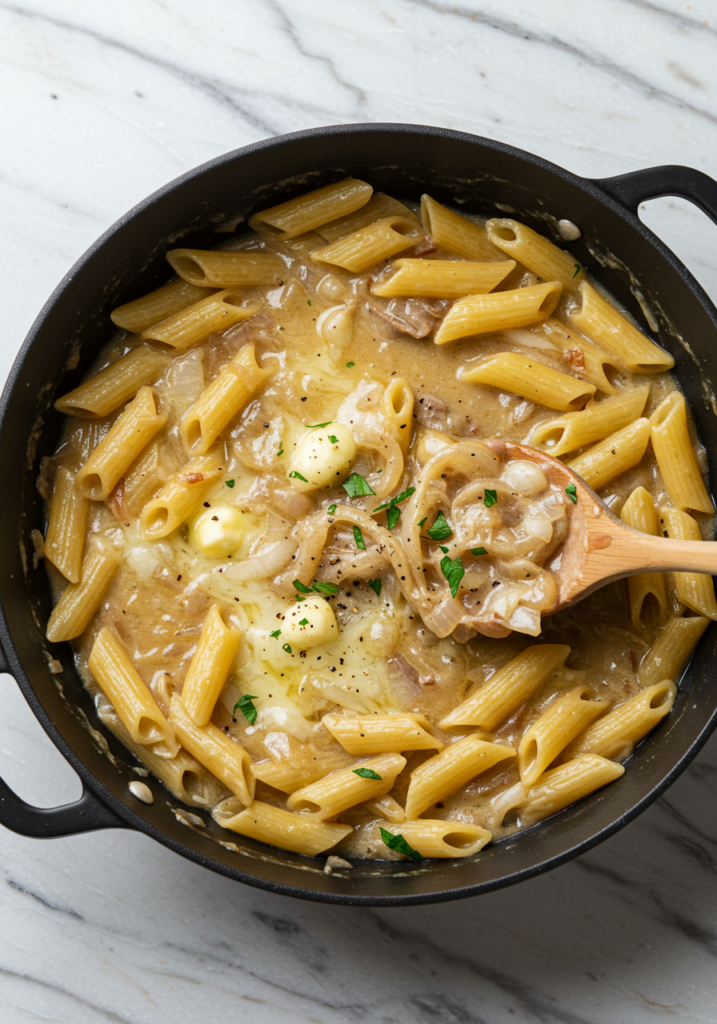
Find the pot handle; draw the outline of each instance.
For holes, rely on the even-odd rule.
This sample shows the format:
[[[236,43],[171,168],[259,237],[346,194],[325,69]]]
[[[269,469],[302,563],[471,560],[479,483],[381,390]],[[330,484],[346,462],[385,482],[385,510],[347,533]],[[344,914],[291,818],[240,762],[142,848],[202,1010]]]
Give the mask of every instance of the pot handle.
[[[0,776],[0,824],[20,835],[37,838],[50,838],[68,836],[108,828],[126,827],[125,823],[112,812],[91,790],[84,788],[80,799],[70,804],[48,808],[38,808],[22,800]],[[12,674],[3,650],[0,645],[0,673]]]
[[[663,165],[635,171],[612,177],[600,179],[593,179],[593,183],[632,212],[637,213],[639,204],[644,201],[664,196],[676,196],[687,199],[696,205],[714,221],[717,222],[717,181],[700,171],[689,167],[678,165]]]

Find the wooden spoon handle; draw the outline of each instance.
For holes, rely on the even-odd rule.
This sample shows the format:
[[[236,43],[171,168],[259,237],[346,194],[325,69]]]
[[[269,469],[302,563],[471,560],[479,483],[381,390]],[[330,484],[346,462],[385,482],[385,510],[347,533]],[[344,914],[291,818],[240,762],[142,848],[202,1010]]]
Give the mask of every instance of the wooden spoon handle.
[[[630,569],[630,573],[638,571],[689,571],[717,575],[717,541],[704,541],[667,539],[639,533],[636,538],[631,532],[629,539],[632,550],[632,560],[637,559],[642,569]]]

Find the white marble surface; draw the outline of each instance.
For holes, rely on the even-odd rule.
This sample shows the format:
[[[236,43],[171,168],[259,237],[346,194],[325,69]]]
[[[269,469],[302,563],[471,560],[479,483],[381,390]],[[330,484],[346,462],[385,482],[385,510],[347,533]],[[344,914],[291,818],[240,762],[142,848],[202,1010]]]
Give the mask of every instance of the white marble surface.
[[[443,0],[122,0],[38,0],[0,4],[0,201],[2,205],[0,373],[2,377],[49,291],[95,237],[137,201],[169,179],[216,154],[269,135],[327,123],[391,120],[450,126],[518,145],[589,176],[609,175],[652,164],[681,162],[717,174],[717,11],[714,0],[591,0],[459,0],[458,7]],[[10,1024],[43,1021],[77,1024],[218,1021],[396,1024],[463,1024],[717,1021],[717,740],[713,740],[669,794],[635,823],[592,853],[542,878],[490,896],[445,906],[377,911],[300,903],[242,887],[183,860],[140,835],[115,831],[43,843],[0,831],[0,1018]],[[8,676],[0,679],[0,772],[26,799],[53,804],[77,797],[80,783],[43,734]],[[668,199],[650,204],[642,213],[717,300],[717,229],[685,202]]]

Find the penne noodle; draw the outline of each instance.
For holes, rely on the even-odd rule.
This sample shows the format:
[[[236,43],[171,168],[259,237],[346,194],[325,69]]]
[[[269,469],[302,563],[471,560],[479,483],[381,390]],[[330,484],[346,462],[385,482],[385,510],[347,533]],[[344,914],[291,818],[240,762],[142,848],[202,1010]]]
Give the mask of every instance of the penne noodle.
[[[174,758],[180,749],[173,728],[167,720],[120,642],[111,630],[105,627],[100,630],[94,643],[88,661],[88,667],[94,678],[113,707],[119,719],[134,743],[151,749],[155,755],[161,758]]]
[[[115,325],[132,333],[138,334],[176,314],[210,295],[212,290],[208,288],[198,287],[177,279],[148,294],[114,309],[110,315],[112,321]]]
[[[382,714],[354,717],[341,714],[330,714],[323,717],[322,722],[332,735],[349,754],[360,754],[399,753],[405,750],[443,749],[443,743],[425,730],[428,724],[423,716],[414,714],[401,713],[397,714]]]
[[[241,635],[240,630],[225,625],[218,605],[213,605],[205,620],[199,642],[183,684],[181,699],[187,713],[196,725],[203,726],[210,720],[217,700],[225,684],[235,657]]]
[[[516,752],[511,746],[484,740],[476,733],[451,744],[412,771],[406,801],[405,812],[408,819],[417,818],[427,809],[451,794],[475,777],[502,761],[515,756]]]
[[[82,495],[75,486],[75,474],[67,467],[62,467],[57,470],[50,508],[49,520],[44,543],[44,554],[66,578],[71,583],[79,583],[84,548],[89,506],[87,498]]]
[[[534,446],[544,448],[555,458],[603,439],[626,426],[641,416],[649,396],[649,386],[635,389],[618,397],[591,403],[581,411],[568,413],[556,419],[539,424],[531,433],[529,443]]]
[[[221,803],[212,814],[221,826],[247,837],[289,851],[310,856],[315,856],[333,847],[353,831],[352,826],[324,822],[311,815],[298,814],[255,800],[248,808],[230,816],[222,813]]]
[[[502,352],[494,356],[484,357],[462,372],[460,379],[497,388],[504,392],[517,395],[545,407],[563,411],[572,411],[580,409],[588,402],[595,392],[595,387],[576,378],[560,372],[534,359],[516,353]]]
[[[582,335],[555,317],[551,316],[540,322],[525,328],[502,332],[515,344],[531,347],[543,347],[546,342],[562,352],[564,361],[570,366],[577,375],[595,385],[598,390],[610,395],[617,395],[618,392],[608,374],[613,377],[625,369],[616,357],[595,345]]]
[[[491,243],[483,226],[445,207],[425,193],[421,198],[421,217],[424,227],[436,245],[467,260],[480,261],[503,261],[503,253]]]
[[[519,222],[508,218],[496,218],[486,221],[486,232],[493,245],[526,267],[544,281],[560,281],[565,289],[577,288],[584,279],[584,274],[581,264],[571,255],[534,230]]]
[[[469,262],[442,260],[410,259],[399,259],[392,265],[395,272],[391,277],[375,284],[372,288],[373,294],[385,297],[423,297],[449,299],[490,292],[515,268],[515,261],[511,260],[488,262]]]
[[[222,432],[244,407],[251,397],[272,371],[261,368],[256,361],[254,345],[250,344],[245,346],[231,362],[222,367],[218,375],[184,416],[181,425],[182,436],[188,450],[200,455],[205,454]]]
[[[544,319],[553,312],[562,292],[562,285],[558,281],[480,295],[470,295],[456,301],[443,320],[434,338],[435,343],[439,345],[466,337],[527,326]]]
[[[627,580],[632,622],[637,629],[649,624],[650,620],[662,619],[667,613],[667,598],[664,573],[660,572],[631,575]],[[638,487],[629,496],[621,512],[621,519],[627,526],[653,536],[659,536],[657,517],[652,496],[644,487]],[[657,605],[656,614],[651,616],[649,612],[654,611],[655,601]]]
[[[106,416],[135,396],[142,386],[155,382],[169,363],[168,356],[145,345],[136,348],[84,383],[55,402],[55,408],[60,412],[70,415],[88,418]]]
[[[89,458],[77,473],[76,486],[80,493],[96,501],[106,500],[118,482],[154,436],[158,433],[167,421],[167,415],[157,411],[155,398],[150,387],[143,387],[92,452]]]
[[[649,687],[666,679],[677,682],[689,658],[710,621],[706,616],[690,616],[671,619],[661,627],[653,644],[643,659],[637,671],[637,680],[642,687]]]
[[[673,574],[678,601],[699,615],[703,615],[713,620],[717,620],[717,602],[715,598],[714,584],[711,576],[705,573],[683,572],[677,572]],[[668,537],[681,540],[702,541],[702,536],[697,522],[685,512],[669,507],[663,507],[660,511],[661,521]]]
[[[674,391],[660,403],[650,419],[652,444],[661,474],[671,500],[680,509],[690,509],[710,514],[714,514],[714,505],[707,491],[688,432],[686,408],[684,398],[680,392]]]
[[[391,381],[382,395],[380,409],[384,418],[390,425],[397,441],[405,458],[410,447],[413,434],[413,417],[414,399],[413,392],[407,380],[402,377],[395,377]]]
[[[346,766],[346,759],[341,755],[336,755],[331,752],[322,752],[321,756],[297,763],[286,761],[267,760],[253,763],[251,769],[256,779],[282,792],[290,794],[325,776],[329,773]]]
[[[540,687],[555,671],[563,665],[570,653],[570,647],[562,644],[539,644],[528,647],[502,667],[438,723],[441,729],[476,726],[490,732],[494,730]]]
[[[194,758],[223,783],[245,805],[249,805],[253,800],[255,788],[255,779],[251,771],[251,759],[246,751],[219,728],[211,723],[198,727],[189,716],[179,697],[173,696],[171,701],[170,721],[180,742]]]
[[[564,756],[566,760],[585,754],[592,754],[619,761],[626,759],[632,752],[636,744],[642,739],[671,711],[676,695],[676,686],[669,679],[647,688],[613,709],[590,726],[566,749]]]
[[[156,443],[152,443],[130,469],[118,485],[122,490],[122,505],[125,511],[134,517],[139,516],[144,506],[158,491],[166,480],[166,474],[161,456],[160,446]]]
[[[387,753],[369,759],[349,768],[340,769],[327,775],[323,778],[296,791],[288,797],[287,808],[291,811],[306,811],[321,820],[334,817],[351,807],[369,800],[374,800],[387,794],[394,784],[396,778],[406,765],[406,759],[395,753]],[[356,771],[368,771],[372,773],[371,777],[362,777]]]
[[[646,418],[640,418],[602,441],[567,463],[568,467],[581,476],[590,487],[597,491],[612,479],[638,464],[645,453],[650,436],[650,421]]]
[[[167,536],[185,522],[201,504],[214,488],[222,473],[221,461],[217,456],[203,455],[191,460],[169,479],[157,496],[148,502],[142,510],[140,517],[140,525],[144,535],[153,539],[158,539]]]
[[[421,227],[420,222],[410,209],[399,201],[383,193],[374,193],[366,204],[356,211],[314,229],[327,243],[335,241],[381,219],[391,216],[399,216],[411,220],[415,223],[417,230]]]
[[[580,310],[571,314],[570,320],[594,342],[616,355],[628,369],[636,373],[653,373],[666,371],[674,367],[674,359],[664,350],[651,341],[591,285],[584,280],[580,287],[582,305]]]
[[[49,617],[46,635],[51,642],[59,642],[72,639],[81,635],[90,623],[116,572],[120,559],[111,547],[104,544],[99,544],[86,550],[82,562],[79,582],[68,584]]]
[[[400,823],[405,821],[405,811],[395,799],[389,795],[373,800],[369,800],[362,805],[367,811],[393,823]]]
[[[313,230],[354,212],[367,204],[373,193],[372,185],[357,179],[346,178],[254,214],[249,220],[249,227],[271,238],[286,240]]]
[[[528,792],[527,801],[521,811],[521,825],[525,827],[533,824],[562,810],[623,775],[625,770],[623,766],[594,754],[584,754],[567,763],[547,771]]]
[[[420,240],[421,234],[413,220],[400,216],[390,216],[360,229],[356,232],[311,253],[311,259],[316,262],[338,266],[356,273],[360,273],[403,250],[413,246]]]
[[[533,785],[564,748],[607,708],[608,701],[604,699],[591,699],[590,690],[582,686],[578,686],[556,698],[523,735],[519,746],[518,759],[521,781],[526,786]]]
[[[223,289],[275,285],[283,283],[287,268],[283,260],[276,254],[254,250],[202,250],[181,248],[168,251],[165,257],[179,277],[191,284]]]
[[[409,845],[424,858],[454,858],[471,856],[479,851],[491,840],[492,836],[488,830],[475,825],[459,821],[421,819],[406,822],[399,827],[385,829],[395,835],[402,835]]]
[[[202,341],[210,334],[224,331],[256,314],[260,307],[259,302],[249,302],[239,305],[241,298],[230,289],[225,289],[214,293],[183,309],[173,316],[143,331],[142,338],[157,341],[170,346],[178,351],[183,351]]]

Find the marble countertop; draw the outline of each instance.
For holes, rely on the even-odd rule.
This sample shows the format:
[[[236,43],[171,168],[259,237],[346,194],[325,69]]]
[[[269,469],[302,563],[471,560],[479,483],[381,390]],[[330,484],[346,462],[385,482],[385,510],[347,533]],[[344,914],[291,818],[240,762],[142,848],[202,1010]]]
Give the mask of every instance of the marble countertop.
[[[363,121],[404,121],[452,127],[514,144],[588,176],[605,176],[659,163],[684,163],[717,175],[717,17],[711,0],[571,0],[459,0],[456,5],[437,0],[133,0],[115,4],[79,0],[0,1],[0,194],[4,216],[0,268],[4,328],[0,340],[0,375],[3,379],[45,297],[91,242],[122,213],[169,179],[218,154],[264,137],[322,124]],[[679,781],[641,818],[595,851],[545,876],[501,892],[453,904],[392,910],[329,907],[272,896],[214,875],[137,834],[117,830],[42,843],[0,831],[0,1017],[9,1024],[36,1022],[160,1024],[237,1019],[266,1024],[502,1024],[717,1021],[717,739],[713,739]],[[78,779],[44,735],[9,676],[0,677],[0,773],[26,800],[49,805],[77,798]],[[642,214],[717,300],[717,228],[687,202],[665,198],[643,207]]]

